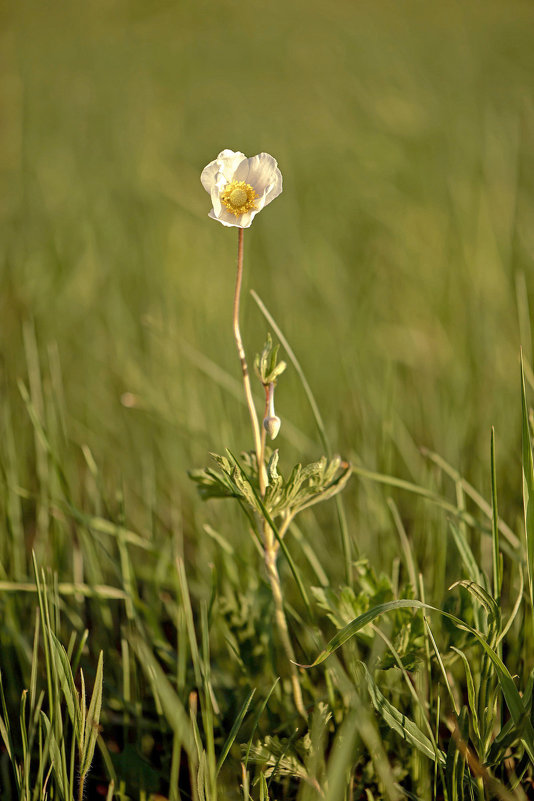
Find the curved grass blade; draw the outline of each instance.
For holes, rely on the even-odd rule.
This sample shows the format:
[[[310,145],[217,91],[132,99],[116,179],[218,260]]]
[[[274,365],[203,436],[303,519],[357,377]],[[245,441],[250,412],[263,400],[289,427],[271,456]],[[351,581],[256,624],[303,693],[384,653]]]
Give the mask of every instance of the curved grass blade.
[[[486,534],[490,534],[490,529],[482,524],[472,515],[443,498],[433,491],[403,479],[369,470],[353,463],[352,468],[354,473],[364,478],[409,492],[424,498],[473,528],[481,531]],[[514,540],[511,544],[507,541],[502,543],[502,549],[510,558],[516,562],[520,561],[521,557],[517,549],[519,542],[514,534]],[[499,521],[499,530],[503,533],[502,521]]]
[[[467,572],[469,580],[478,584],[482,585],[484,581],[484,575],[480,569],[471,549],[461,529],[451,520],[449,520],[449,526],[454,540],[462,561]]]
[[[80,768],[80,776],[85,776],[89,769],[93,759],[95,747],[99,731],[99,722],[102,703],[103,667],[103,651],[101,651],[99,656],[93,690],[85,724],[84,741],[84,748]]]
[[[441,764],[445,765],[445,756],[441,750],[435,748],[429,738],[424,735],[415,723],[390,703],[379,689],[365,664],[361,663],[370,697],[374,707],[380,714],[386,723],[403,739],[408,741],[423,754],[433,761],[437,758]]]
[[[254,719],[252,730],[249,740],[245,757],[244,764],[246,770],[248,767],[248,762],[254,736],[260,719],[269,701],[271,696],[281,678],[277,677],[273,683],[269,691],[257,712]]]
[[[326,434],[326,429],[318,405],[300,364],[294,352],[274,319],[258,295],[251,289],[251,295],[266,319],[272,327],[285,350],[300,380],[309,403],[316,423],[321,442],[329,459],[331,458],[331,449]],[[346,579],[348,584],[352,584],[352,567],[351,544],[343,503],[341,497],[336,497],[335,501],[342,541],[345,564]]]
[[[523,497],[525,526],[527,569],[531,603],[534,611],[534,469],[526,393],[523,360],[521,353],[521,386],[522,408],[522,463],[523,485]]]
[[[430,459],[433,463],[456,483],[460,486],[462,491],[471,499],[486,516],[488,519],[493,520],[493,508],[461,474],[458,470],[453,467],[442,457],[426,448],[421,448],[422,455]],[[512,548],[518,549],[520,545],[520,541],[514,532],[502,519],[498,519],[497,522],[499,531],[507,541]]]
[[[69,715],[76,733],[78,733],[79,720],[78,697],[70,664],[66,651],[54,633],[51,630],[51,643],[56,652],[56,658],[55,662],[61,687],[63,692]]]
[[[196,756],[196,747],[194,733],[190,720],[178,695],[158,661],[154,656],[147,643],[138,635],[132,635],[129,639],[145,675],[152,687],[153,696],[158,698],[169,726],[178,734],[185,750],[190,757]]]
[[[236,737],[251,702],[256,690],[254,687],[243,704],[237,716],[219,757],[217,764],[216,771],[217,775],[218,775],[225,760]]]
[[[490,448],[491,460],[491,480],[492,502],[492,528],[493,540],[492,555],[493,577],[493,593],[498,606],[500,602],[503,575],[503,566],[499,546],[499,522],[498,511],[497,488],[496,465],[495,442],[495,431],[493,426],[491,429],[491,444]]]
[[[461,629],[468,632],[475,637],[489,657],[494,665],[502,692],[511,715],[518,730],[529,757],[534,761],[534,727],[526,714],[522,700],[511,675],[502,661],[480,633],[455,616],[429,604],[413,599],[401,599],[378,605],[352,621],[334,636],[325,648],[311,665],[300,665],[307,668],[314,667],[324,662],[327,658],[356,634],[363,627],[384,613],[398,609],[407,608],[425,609],[436,612],[450,620]]]

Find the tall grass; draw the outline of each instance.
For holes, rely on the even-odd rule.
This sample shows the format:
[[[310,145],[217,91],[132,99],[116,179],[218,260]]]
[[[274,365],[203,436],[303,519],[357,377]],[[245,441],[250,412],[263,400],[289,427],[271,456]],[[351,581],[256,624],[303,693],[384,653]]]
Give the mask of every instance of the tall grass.
[[[2,239],[0,473],[1,724],[0,782],[2,799],[76,798],[193,799],[525,798],[531,793],[533,748],[532,471],[530,416],[532,389],[533,53],[530,40],[533,12],[528,3],[342,3],[148,4],[137,2],[88,5],[16,3],[3,10],[0,93],[6,118],[0,132],[0,231]],[[282,475],[330,450],[351,462],[354,472],[339,510],[334,501],[304,512],[290,531],[278,561],[286,617],[308,719],[294,710],[290,666],[273,624],[273,601],[257,544],[240,509],[217,501],[202,505],[186,472],[228,448],[247,472],[241,453],[252,447],[231,330],[234,238],[206,218],[209,205],[198,179],[200,170],[222,147],[275,153],[284,175],[284,194],[256,220],[248,238],[241,326],[250,361],[270,330],[289,366],[277,390]],[[520,383],[519,348],[523,347],[524,385]]]

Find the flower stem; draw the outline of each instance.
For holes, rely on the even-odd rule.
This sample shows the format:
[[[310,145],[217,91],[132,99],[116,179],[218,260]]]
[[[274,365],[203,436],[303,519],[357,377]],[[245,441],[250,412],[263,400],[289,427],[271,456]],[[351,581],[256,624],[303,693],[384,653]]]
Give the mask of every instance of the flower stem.
[[[266,569],[271,587],[275,608],[275,618],[281,641],[285,652],[289,662],[291,681],[295,706],[300,715],[307,721],[308,717],[303,701],[301,689],[299,680],[298,669],[295,663],[295,656],[288,629],[287,622],[283,606],[283,599],[280,581],[276,563],[276,550],[273,544],[271,535],[271,539],[270,547],[266,542],[265,549],[265,561]]]
[[[243,239],[244,229],[238,228],[238,243],[237,270],[233,310],[233,326],[234,336],[241,365],[245,395],[252,425],[261,496],[265,495],[266,473],[262,457],[261,438],[260,429],[252,395],[250,380],[246,356],[241,336],[239,324],[239,310],[243,268]]]
[[[263,466],[265,462],[266,430],[263,424],[261,427],[260,446],[260,451],[259,462]],[[265,388],[266,394],[266,402],[264,414],[264,418],[268,416],[269,402],[269,394],[267,388]],[[269,483],[265,477],[264,486],[260,485],[262,499],[264,497],[267,483]]]
[[[238,239],[237,271],[233,310],[233,331],[242,370],[245,395],[252,425],[255,451],[257,460],[259,485],[261,497],[265,496],[267,481],[267,474],[264,462],[265,446],[265,430],[260,431],[257,415],[253,400],[247,362],[239,325],[239,311],[243,269],[243,228],[238,228]],[[265,564],[273,596],[276,622],[282,644],[289,662],[294,701],[297,710],[302,717],[307,720],[307,715],[303,702],[297,667],[295,663],[295,657],[290,638],[283,605],[283,599],[279,575],[276,564],[277,546],[269,524],[263,520],[263,537]],[[266,410],[268,410],[269,392],[266,396]]]

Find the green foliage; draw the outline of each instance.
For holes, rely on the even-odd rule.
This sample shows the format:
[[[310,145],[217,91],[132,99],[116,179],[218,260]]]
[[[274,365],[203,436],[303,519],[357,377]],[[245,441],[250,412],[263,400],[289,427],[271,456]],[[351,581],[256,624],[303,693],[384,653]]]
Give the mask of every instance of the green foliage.
[[[299,0],[256,4],[140,2],[73,4],[9,3],[2,15],[1,237],[0,350],[0,792],[2,800],[215,801],[525,800],[534,781],[534,685],[532,405],[532,218],[534,213],[532,5],[518,0],[434,4],[411,0],[329,4]],[[284,193],[245,233],[245,277],[241,323],[252,354],[269,335],[256,361],[254,400],[261,415],[265,385],[276,382],[279,451],[266,450],[267,490],[263,498],[230,329],[234,236],[206,218],[210,202],[198,180],[200,170],[223,146],[274,153],[284,174]],[[282,604],[296,661],[316,666],[291,670],[280,640],[262,546],[266,531],[278,548]],[[291,678],[297,674],[308,720],[295,711]],[[189,482],[186,467],[205,463],[210,449],[223,453]],[[237,502],[199,504],[198,496]]]
[[[325,457],[303,467],[299,463],[294,467],[286,480],[278,471],[279,451],[274,450],[268,462],[267,471],[269,481],[263,504],[268,513],[273,517],[284,515],[292,519],[300,512],[324,500],[330,499],[345,487],[351,475],[352,467],[337,456],[330,460]],[[205,500],[225,497],[234,498],[246,504],[253,512],[262,513],[262,507],[257,494],[258,482],[256,462],[254,454],[242,454],[243,463],[247,466],[249,472],[245,474],[238,464],[223,456],[211,454],[220,469],[216,471],[210,468],[190,471],[189,475],[198,484],[199,494]]]
[[[273,345],[272,339],[269,333],[267,339],[261,354],[257,354],[255,358],[254,365],[255,371],[257,376],[263,385],[266,386],[277,381],[279,377],[285,370],[287,366],[284,361],[278,361],[279,344]]]

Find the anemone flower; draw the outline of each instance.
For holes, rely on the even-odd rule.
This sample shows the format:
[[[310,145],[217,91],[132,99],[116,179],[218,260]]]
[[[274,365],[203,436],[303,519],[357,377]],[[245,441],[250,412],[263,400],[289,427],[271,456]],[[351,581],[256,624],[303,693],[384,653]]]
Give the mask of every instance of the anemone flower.
[[[243,153],[225,149],[211,162],[202,170],[201,179],[202,185],[210,195],[213,207],[209,213],[210,217],[228,227],[249,228],[254,216],[273,200],[282,192],[282,176],[275,159],[269,153],[263,153],[247,158]]]

